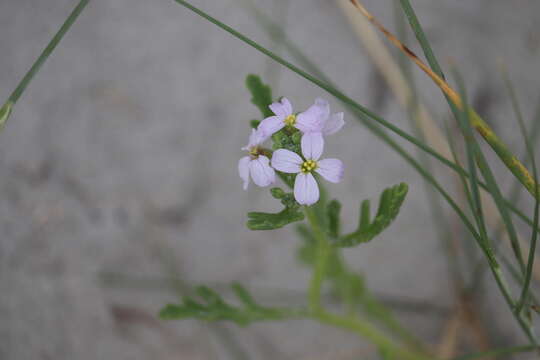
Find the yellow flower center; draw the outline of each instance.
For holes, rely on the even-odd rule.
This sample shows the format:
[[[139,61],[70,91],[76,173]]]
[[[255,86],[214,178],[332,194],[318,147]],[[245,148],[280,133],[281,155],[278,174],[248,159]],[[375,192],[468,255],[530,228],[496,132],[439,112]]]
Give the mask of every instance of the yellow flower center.
[[[287,116],[284,121],[287,126],[293,126],[296,122],[296,115],[292,114],[288,116]]]
[[[254,158],[258,157],[259,153],[259,148],[256,146],[252,146],[254,147],[249,148],[248,152],[251,157]]]
[[[301,166],[301,172],[304,173],[308,173],[316,169],[318,166],[317,162],[313,160],[306,160]]]

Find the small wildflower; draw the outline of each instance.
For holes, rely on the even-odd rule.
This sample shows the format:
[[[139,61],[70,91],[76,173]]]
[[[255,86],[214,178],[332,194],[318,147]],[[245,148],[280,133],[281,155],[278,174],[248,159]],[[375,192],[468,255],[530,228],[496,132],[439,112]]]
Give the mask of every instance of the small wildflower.
[[[318,185],[312,173],[314,171],[321,175],[325,179],[331,182],[336,183],[340,182],[343,176],[344,167],[340,159],[327,159],[319,160],[324,148],[324,141],[321,132],[311,132],[303,135],[301,142],[301,149],[303,158],[294,152],[284,149],[279,149],[274,151],[271,162],[273,167],[277,170],[286,173],[297,173],[294,185],[294,195],[297,202],[302,205],[311,205],[317,202],[320,195]]]
[[[297,115],[293,113],[292,105],[287,98],[282,98],[280,102],[272,103],[269,107],[276,116],[271,116],[263,120],[260,124],[258,128],[264,135],[266,139],[286,126],[297,128],[299,130],[304,133],[316,130],[321,126],[315,122],[318,120],[310,115],[312,114],[301,113]]]
[[[325,100],[321,98],[317,98],[314,104],[307,109],[303,114],[310,119],[312,119],[312,121],[315,125],[311,131],[318,132],[322,132],[323,135],[330,135],[335,133],[341,129],[344,125],[344,113],[342,112],[337,113],[330,115],[330,108],[329,103]]]
[[[255,184],[259,186],[264,187],[274,183],[275,179],[275,171],[270,165],[270,161],[268,157],[262,154],[262,150],[260,146],[265,139],[262,133],[257,130],[253,129],[249,139],[248,145],[242,148],[242,150],[248,150],[249,155],[241,158],[239,161],[238,166],[239,175],[243,181],[243,189],[247,191],[250,175]]]

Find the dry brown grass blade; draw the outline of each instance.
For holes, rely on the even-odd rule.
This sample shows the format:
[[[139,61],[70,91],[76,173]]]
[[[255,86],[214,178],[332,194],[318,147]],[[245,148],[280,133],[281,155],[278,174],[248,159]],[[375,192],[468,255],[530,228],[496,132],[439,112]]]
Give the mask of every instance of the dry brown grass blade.
[[[459,335],[463,326],[463,317],[461,316],[461,312],[458,307],[453,313],[449,320],[447,321],[445,326],[441,337],[442,339],[439,343],[436,352],[437,358],[444,359],[450,359],[456,356],[456,352],[459,340]]]
[[[355,12],[350,10],[349,0],[337,0],[338,4],[349,21],[355,32],[368,52],[369,55],[398,100],[401,106],[407,109],[410,105],[413,93],[405,77],[384,44],[380,40],[377,34],[366,19]],[[446,158],[452,161],[452,154],[449,146],[442,132],[429,113],[426,107],[422,103],[418,102],[414,116],[416,122],[418,127],[422,132],[424,137],[430,141],[430,145],[434,146],[439,153]]]
[[[534,198],[538,196],[540,187],[536,182],[528,170],[510,150],[507,145],[503,142],[491,128],[471,107],[467,106],[466,110],[468,114],[472,127],[476,130],[493,149],[500,159],[514,175],[525,187]],[[463,102],[459,94],[453,89],[448,84],[445,80],[435,73],[412,51],[406,46],[389,31],[357,0],[350,0],[351,4],[389,39],[388,40],[404,53],[431,78],[457,108],[463,110]]]
[[[356,12],[350,11],[351,0],[335,0],[349,21],[356,35],[360,39],[368,54],[381,73],[401,105],[406,108],[408,107],[412,91],[399,67],[387,49],[373,29],[369,24],[369,19]],[[417,111],[414,117],[419,128],[422,132],[429,145],[435,149],[449,160],[453,161],[449,145],[444,135],[425,106],[420,102],[418,102]],[[492,228],[499,228],[503,223],[495,204],[488,192],[481,190],[481,200],[488,226]],[[540,259],[537,257],[534,263],[533,275],[536,281],[540,282]],[[529,247],[525,240],[518,236],[521,246],[524,250],[524,256],[528,258],[528,251]],[[511,245],[506,231],[503,236],[506,238],[505,244]],[[460,179],[456,176],[457,183],[460,183]]]
[[[437,85],[452,101],[458,108],[462,108],[463,104],[461,98],[456,91],[451,88],[445,80],[435,73],[411,50],[389,31],[362,5],[356,0],[350,0],[354,7],[358,9],[364,16],[382,32],[388,39],[391,42],[402,51],[434,81]]]

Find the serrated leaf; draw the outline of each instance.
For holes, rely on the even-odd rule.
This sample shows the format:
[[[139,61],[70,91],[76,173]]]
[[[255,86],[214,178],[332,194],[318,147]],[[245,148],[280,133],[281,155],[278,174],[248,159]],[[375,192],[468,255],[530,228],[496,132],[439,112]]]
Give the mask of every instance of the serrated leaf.
[[[304,213],[294,208],[286,208],[277,213],[252,212],[248,213],[248,218],[247,227],[252,230],[269,230],[281,228],[288,224],[298,221],[304,220]]]
[[[340,238],[334,242],[334,246],[339,247],[350,247],[355,246],[361,243],[369,242],[387,228],[397,216],[408,192],[408,185],[402,182],[401,184],[385,189],[380,198],[378,211],[372,222],[370,221],[369,210],[369,201],[365,199],[362,203],[360,215],[359,225],[357,230]]]
[[[263,83],[259,76],[253,74],[249,74],[246,78],[246,85],[252,96],[251,101],[255,106],[259,108],[264,119],[265,118],[273,115],[272,111],[269,109],[269,105],[273,102],[272,99],[272,93],[271,88],[267,85]]]
[[[300,206],[296,201],[292,193],[286,193],[282,190],[278,188],[273,188],[269,190],[274,197],[278,196],[285,208],[281,211],[277,213],[253,212],[248,212],[248,218],[247,227],[252,230],[268,230],[277,229],[293,222],[304,220],[304,213],[300,210]]]
[[[231,287],[233,291],[239,300],[243,303],[246,308],[255,308],[259,307],[259,306],[251,295],[247,290],[247,289],[240,284],[238,283],[233,283]]]
[[[160,311],[159,316],[165,320],[179,320],[191,318],[207,321],[230,321],[242,326],[258,321],[278,320],[286,318],[302,316],[303,311],[283,308],[278,308],[264,307],[256,303],[254,299],[251,295],[244,287],[239,284],[233,284],[232,289],[242,304],[239,306],[230,304],[223,299],[218,293],[207,287],[201,287],[197,288],[196,293],[203,301],[199,302],[190,297],[184,297],[181,304],[168,304]]]

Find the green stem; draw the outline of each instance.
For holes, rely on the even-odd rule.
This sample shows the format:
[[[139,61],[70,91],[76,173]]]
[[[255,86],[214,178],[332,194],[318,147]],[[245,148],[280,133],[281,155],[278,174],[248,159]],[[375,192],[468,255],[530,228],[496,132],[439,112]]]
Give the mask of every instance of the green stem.
[[[328,260],[331,250],[331,245],[324,231],[319,225],[319,221],[314,210],[310,207],[306,205],[305,210],[306,216],[311,227],[315,238],[317,242],[317,248],[315,266],[308,292],[308,303],[311,316],[320,322],[352,331],[375,344],[380,348],[387,350],[391,353],[398,354],[400,359],[413,359],[417,360],[426,359],[415,353],[400,349],[390,340],[367,322],[363,322],[351,315],[341,316],[326,312],[321,302],[321,291],[326,275]]]
[[[395,354],[395,359],[410,360],[433,360],[434,357],[400,348],[370,324],[354,317],[348,317],[332,314],[324,311],[320,311],[312,314],[312,317],[321,323],[330,325],[351,331],[368,340],[380,348],[392,354]]]
[[[89,2],[91,0],[81,0],[68,17],[55,35],[32,66],[9,97],[8,102],[12,104],[16,103],[33,78],[67,32],[73,24]]]
[[[315,267],[308,291],[308,301],[309,307],[312,312],[322,311],[321,296],[321,290],[326,274],[329,254],[331,249],[330,244],[325,233],[321,228],[318,220],[314,211],[311,207],[305,206],[305,213],[314,235],[317,242],[317,247]]]

